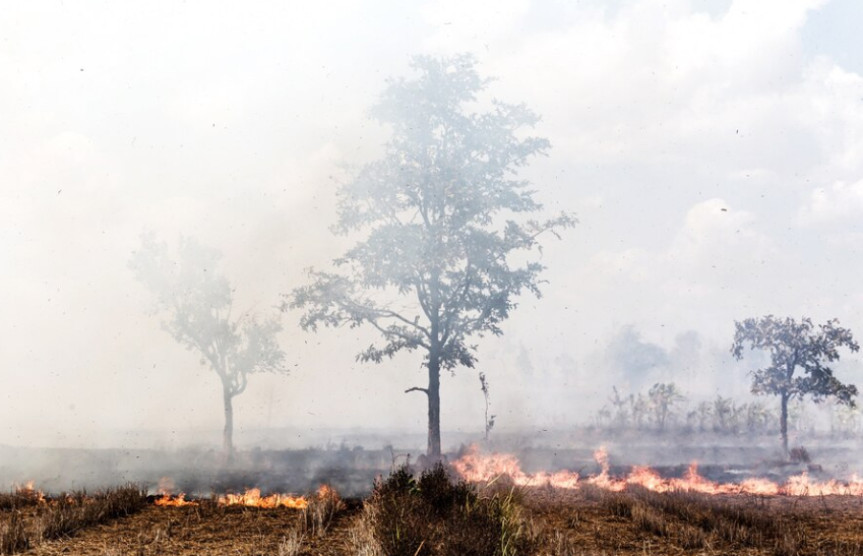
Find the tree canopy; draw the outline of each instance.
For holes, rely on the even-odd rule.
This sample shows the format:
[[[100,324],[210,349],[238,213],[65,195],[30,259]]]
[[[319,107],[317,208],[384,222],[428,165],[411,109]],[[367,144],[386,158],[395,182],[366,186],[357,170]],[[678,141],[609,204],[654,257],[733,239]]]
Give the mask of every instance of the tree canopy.
[[[140,249],[134,252],[130,265],[137,279],[149,289],[156,299],[157,311],[164,316],[162,326],[171,337],[186,348],[199,353],[201,364],[206,364],[218,375],[223,387],[225,414],[224,446],[229,455],[233,449],[233,419],[232,398],[242,393],[247,387],[249,374],[260,372],[275,372],[286,373],[285,355],[279,345],[276,337],[283,327],[275,316],[263,319],[251,313],[232,314],[233,304],[233,292],[227,279],[217,271],[220,255],[216,250],[210,249],[189,238],[180,238],[176,257],[171,256],[166,243],[157,241],[153,234],[144,234]]]
[[[838,361],[840,357],[839,348],[845,347],[854,352],[860,350],[849,329],[840,327],[837,319],[815,326],[810,318],[802,318],[799,322],[789,317],[781,318],[769,315],[759,318],[751,318],[735,323],[735,337],[730,351],[737,360],[743,359],[744,347],[748,344],[751,350],[764,350],[770,353],[770,364],[763,368],[752,371],[752,392],[756,394],[781,396],[781,428],[784,452],[788,453],[787,424],[787,403],[792,399],[809,395],[817,402],[829,397],[835,398],[840,403],[853,407],[858,392],[855,385],[843,383],[836,378],[829,364]]]
[[[437,58],[422,56],[412,59],[416,78],[392,80],[370,115],[393,130],[381,159],[367,164],[339,190],[337,233],[359,237],[355,245],[336,260],[332,272],[311,271],[311,283],[288,294],[285,305],[304,310],[300,326],[313,331],[322,326],[371,326],[382,338],[358,354],[358,360],[378,362],[399,352],[421,350],[429,373],[429,387],[409,389],[425,392],[429,398],[429,455],[439,456],[439,371],[477,364],[477,351],[470,338],[502,334],[501,324],[517,306],[516,297],[525,290],[539,297],[542,264],[524,255],[539,246],[538,236],[574,225],[575,218],[566,214],[542,221],[523,217],[542,209],[529,182],[517,174],[533,157],[546,154],[550,146],[546,139],[522,135],[522,129],[533,127],[540,118],[526,107],[491,100],[487,111],[472,112],[490,81],[478,75],[475,59],[469,55]]]

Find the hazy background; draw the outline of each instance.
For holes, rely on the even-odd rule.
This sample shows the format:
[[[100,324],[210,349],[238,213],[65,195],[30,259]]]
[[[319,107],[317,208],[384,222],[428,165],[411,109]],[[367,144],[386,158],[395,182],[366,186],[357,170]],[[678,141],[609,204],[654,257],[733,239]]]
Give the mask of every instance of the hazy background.
[[[613,384],[632,391],[660,380],[677,382],[690,396],[745,395],[747,363],[733,364],[728,353],[735,319],[768,314],[836,318],[863,338],[863,218],[863,4],[855,0],[525,1],[342,2],[21,2],[4,4],[0,16],[0,308],[0,443],[34,446],[219,445],[222,420],[220,385],[214,374],[161,330],[149,294],[126,267],[143,231],[152,230],[174,246],[181,233],[222,250],[224,272],[235,286],[237,306],[266,312],[304,279],[303,268],[327,265],[350,241],[330,235],[336,187],[352,169],[377,157],[388,131],[369,120],[367,111],[391,76],[407,75],[410,55],[473,52],[483,74],[496,77],[490,93],[505,101],[525,103],[544,117],[536,133],[549,138],[554,149],[527,170],[549,212],[575,211],[582,223],[543,249],[547,283],[543,299],[524,298],[499,339],[482,341],[478,367],[488,375],[498,428],[564,427],[587,422],[608,396]],[[381,366],[353,362],[372,336],[347,329],[307,335],[297,328],[298,314],[287,313],[282,341],[294,372],[288,377],[255,376],[235,404],[238,446],[286,442],[252,433],[252,429],[293,427],[296,443],[319,442],[344,426],[425,434],[425,399],[402,391],[423,382],[420,354],[405,354]],[[446,432],[482,433],[483,402],[475,370],[461,369],[442,383],[444,447],[456,439]],[[861,366],[848,364],[840,378],[863,384]]]

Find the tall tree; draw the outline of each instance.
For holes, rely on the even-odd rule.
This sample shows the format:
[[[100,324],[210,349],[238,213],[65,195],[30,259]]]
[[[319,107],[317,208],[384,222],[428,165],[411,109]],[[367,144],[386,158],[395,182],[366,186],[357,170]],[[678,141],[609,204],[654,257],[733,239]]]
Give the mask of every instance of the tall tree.
[[[209,365],[219,378],[222,386],[225,424],[223,434],[223,447],[228,458],[233,457],[233,398],[246,390],[249,374],[261,372],[287,373],[284,354],[276,337],[282,326],[275,316],[263,319],[249,313],[232,316],[232,289],[227,279],[216,271],[220,257],[217,251],[207,248],[188,238],[180,238],[176,259],[172,257],[165,243],[157,241],[153,234],[144,234],[140,248],[133,253],[130,265],[137,279],[155,295],[158,312],[164,315],[162,326],[173,339],[201,356],[200,363]]]
[[[334,272],[311,272],[311,284],[286,295],[285,306],[304,310],[300,326],[313,332],[320,326],[371,326],[382,339],[357,355],[359,361],[379,362],[401,351],[422,350],[428,378],[427,386],[406,389],[426,394],[428,403],[428,456],[440,458],[440,373],[461,366],[472,368],[477,360],[476,347],[469,339],[487,334],[502,335],[501,324],[516,306],[515,298],[524,290],[540,296],[539,276],[544,267],[526,254],[538,247],[538,236],[574,225],[575,219],[567,213],[545,221],[525,219],[523,215],[541,210],[529,183],[516,174],[534,156],[545,154],[550,146],[546,139],[521,135],[522,128],[535,126],[539,118],[523,105],[512,105],[493,100],[489,112],[468,112],[466,105],[474,103],[490,81],[479,76],[471,55],[437,58],[416,56],[411,64],[418,74],[415,78],[392,80],[371,115],[393,130],[382,158],[361,168],[356,177],[339,188],[337,234],[362,234],[362,238],[336,262]]]
[[[735,323],[735,334],[731,352],[737,360],[742,360],[744,347],[748,344],[751,350],[759,349],[769,351],[771,360],[768,366],[751,372],[753,379],[751,390],[755,394],[779,395],[780,399],[780,427],[784,453],[788,455],[788,438],[787,429],[789,401],[795,398],[801,399],[808,394],[817,402],[830,397],[850,407],[854,407],[857,388],[852,384],[844,384],[837,379],[828,364],[839,360],[839,348],[846,347],[853,352],[857,352],[859,347],[850,330],[840,327],[836,318],[816,327],[809,318],[802,318],[799,322],[792,318],[779,318],[768,315],[760,318],[751,318]]]

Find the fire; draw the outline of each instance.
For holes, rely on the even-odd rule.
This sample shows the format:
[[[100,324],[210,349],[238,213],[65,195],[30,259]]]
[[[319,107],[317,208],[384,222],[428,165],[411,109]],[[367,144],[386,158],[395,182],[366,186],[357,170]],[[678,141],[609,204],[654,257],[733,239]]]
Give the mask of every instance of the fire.
[[[321,484],[316,493],[316,497],[318,500],[335,499],[339,498],[338,492],[327,484]]]
[[[240,494],[226,494],[218,497],[217,503],[222,506],[242,506],[264,508],[274,508],[283,507],[297,509],[303,509],[307,507],[308,503],[304,497],[296,497],[285,494],[273,494],[266,496],[261,496],[261,490],[257,488],[251,488]],[[158,490],[160,497],[154,500],[154,504],[158,506],[172,507],[195,506],[200,504],[196,501],[187,499],[184,492],[177,495],[171,494],[175,487],[173,479],[164,476],[159,482]],[[318,491],[317,497],[321,498],[328,496],[338,496],[330,487],[323,485]]]
[[[156,506],[172,507],[198,506],[198,502],[185,499],[185,493],[181,493],[176,496],[168,494],[164,494],[153,502]]]
[[[20,496],[33,500],[38,503],[42,503],[46,502],[45,496],[43,492],[35,488],[35,482],[31,480],[24,484],[23,486],[19,485],[15,486],[15,493]]]
[[[509,454],[480,454],[474,446],[470,451],[451,464],[466,481],[492,483],[502,476],[509,476],[517,486],[542,486],[549,485],[557,488],[576,489],[585,483],[613,491],[622,491],[631,486],[636,485],[655,492],[686,491],[708,494],[743,494],[803,496],[846,495],[863,496],[863,479],[859,479],[856,475],[846,482],[831,480],[823,482],[812,480],[806,472],[791,477],[783,484],[760,478],[747,479],[737,483],[717,483],[698,474],[697,464],[693,462],[684,476],[679,478],[663,478],[654,470],[648,467],[634,466],[628,475],[619,478],[610,476],[607,452],[602,447],[593,454],[602,471],[597,475],[581,478],[578,473],[569,471],[526,473],[522,470],[516,456]]]
[[[263,508],[273,508],[284,507],[298,509],[303,509],[307,507],[308,503],[304,496],[296,497],[284,494],[273,494],[266,496],[261,496],[261,491],[257,488],[247,489],[244,494],[228,494],[219,497],[218,502],[221,505],[238,505]]]
[[[169,477],[163,477],[159,479],[158,491],[161,496],[153,502],[156,506],[173,507],[198,506],[198,502],[186,500],[185,493],[181,493],[175,496],[171,494],[175,487],[173,479]]]

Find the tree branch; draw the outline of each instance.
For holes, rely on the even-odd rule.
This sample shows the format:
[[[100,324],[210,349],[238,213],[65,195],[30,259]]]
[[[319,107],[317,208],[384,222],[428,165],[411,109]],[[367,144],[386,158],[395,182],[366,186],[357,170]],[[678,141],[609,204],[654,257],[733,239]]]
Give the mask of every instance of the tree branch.
[[[408,336],[397,329],[389,328],[385,328],[378,324],[376,320],[368,319],[369,324],[382,333],[384,337],[393,336],[400,338],[409,344],[415,344],[426,349],[430,349],[429,345],[418,338]]]
[[[412,387],[410,388],[405,390],[405,393],[416,391],[425,393],[428,397],[428,391],[426,388],[416,387]]]

